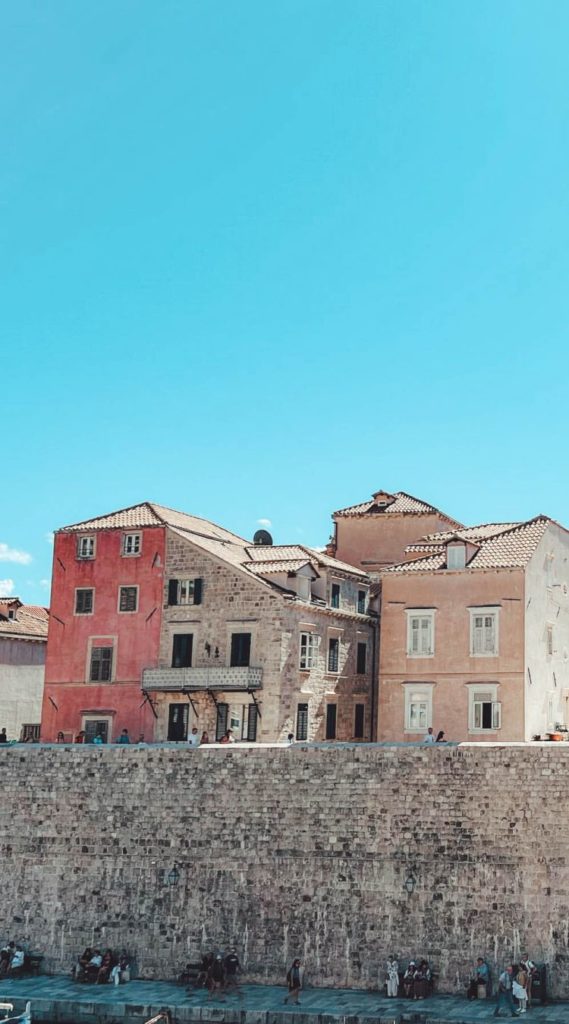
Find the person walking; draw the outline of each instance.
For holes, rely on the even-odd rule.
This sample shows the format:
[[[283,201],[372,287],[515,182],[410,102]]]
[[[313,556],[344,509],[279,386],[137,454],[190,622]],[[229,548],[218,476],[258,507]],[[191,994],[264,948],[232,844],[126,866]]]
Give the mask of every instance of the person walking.
[[[198,747],[200,744],[200,740],[197,727],[194,726],[188,736],[187,739],[188,746],[194,747]]]
[[[511,1016],[519,1016],[520,1011],[515,1008],[513,1000],[512,989],[512,985],[513,965],[508,965],[506,969],[500,974],[498,985],[498,1000],[496,1008],[494,1012],[494,1016],[500,1016],[500,1009],[503,1004],[510,1010]]]
[[[512,990],[514,998],[518,1001],[520,1014],[527,1012],[527,1003],[528,999],[527,984],[528,977],[526,972],[521,964],[512,981]]]
[[[387,998],[394,998],[398,996],[399,982],[399,967],[397,959],[393,955],[388,958],[386,967],[387,973]]]
[[[224,964],[225,968],[225,979],[226,992],[230,989],[235,989],[240,996],[241,992],[239,985],[237,976],[241,969],[240,961],[236,952],[236,948],[232,946],[226,956]]]
[[[222,1000],[226,977],[223,959],[221,953],[217,953],[214,957],[209,972],[208,982],[209,992],[208,999],[212,999],[218,992]]]
[[[301,960],[300,958],[295,958],[287,973],[286,977],[288,988],[288,993],[283,1002],[288,1005],[289,999],[296,1005],[300,1005],[299,998],[299,994],[302,988],[303,974],[304,973]]]

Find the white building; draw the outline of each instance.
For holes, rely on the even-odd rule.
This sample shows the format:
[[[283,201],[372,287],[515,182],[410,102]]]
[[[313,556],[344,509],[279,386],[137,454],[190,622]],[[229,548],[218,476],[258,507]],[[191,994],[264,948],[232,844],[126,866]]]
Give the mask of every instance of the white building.
[[[48,626],[48,610],[40,606],[25,605],[17,598],[0,598],[0,729],[5,728],[9,740],[39,739],[44,680],[44,671]]]

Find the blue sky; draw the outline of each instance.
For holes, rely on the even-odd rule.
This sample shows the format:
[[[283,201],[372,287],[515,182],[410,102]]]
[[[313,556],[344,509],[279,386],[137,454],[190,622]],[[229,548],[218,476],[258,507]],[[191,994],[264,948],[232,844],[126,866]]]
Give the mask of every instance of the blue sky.
[[[261,519],[270,519],[276,542],[324,543],[333,509],[365,499],[376,489],[408,490],[467,522],[528,517],[542,511],[569,523],[567,460],[569,217],[569,7],[564,3],[344,0],[169,2],[4,0],[0,14],[0,401],[2,428],[0,578],[28,601],[46,601],[51,562],[50,530],[146,498],[202,515],[250,537]]]

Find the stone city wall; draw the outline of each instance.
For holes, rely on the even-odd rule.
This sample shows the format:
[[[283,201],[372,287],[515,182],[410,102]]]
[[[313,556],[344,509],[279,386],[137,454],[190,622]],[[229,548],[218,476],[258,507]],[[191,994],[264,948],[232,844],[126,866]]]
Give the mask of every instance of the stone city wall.
[[[22,940],[45,954],[48,970],[64,973],[86,944],[128,949],[142,977],[172,977],[186,961],[215,946],[237,945],[249,981],[282,982],[285,967],[296,954],[305,959],[309,984],[377,988],[387,954],[426,956],[440,973],[439,990],[454,991],[466,980],[472,960],[481,953],[496,967],[525,951],[549,963],[553,993],[569,997],[569,744],[537,746],[383,747],[362,745],[270,747],[90,747],[18,746],[1,750],[0,847],[0,939]],[[176,885],[166,885],[166,876],[175,866],[180,876]]]

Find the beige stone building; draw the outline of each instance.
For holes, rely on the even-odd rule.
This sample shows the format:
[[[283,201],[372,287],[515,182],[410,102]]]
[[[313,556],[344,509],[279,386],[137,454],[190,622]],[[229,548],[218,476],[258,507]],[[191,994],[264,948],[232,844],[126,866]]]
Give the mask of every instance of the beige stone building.
[[[406,547],[405,560],[381,571],[381,635],[378,734],[379,740],[421,740],[429,727],[444,730],[447,740],[530,740],[569,725],[569,532],[544,515],[522,523],[491,524],[433,533]]]
[[[385,566],[405,560],[407,546],[423,535],[460,527],[458,522],[428,503],[404,492],[389,493],[381,490],[374,493],[370,500],[333,512],[334,531],[327,549],[333,555],[372,574],[376,574]]]
[[[0,598],[0,728],[5,728],[9,740],[39,739],[44,678],[44,671],[48,626],[48,610],[40,606],[25,605],[16,597]]]
[[[372,735],[374,666],[376,662],[375,621],[370,614],[370,580],[366,573],[315,550],[299,545],[255,545],[228,534],[221,540],[207,533],[207,526],[199,532],[172,527],[167,530],[162,618],[158,665],[143,672],[142,689],[152,700],[156,715],[155,735],[156,739],[181,739],[194,727],[217,740],[230,728],[236,741],[284,741],[290,732],[299,740],[369,740]]]

